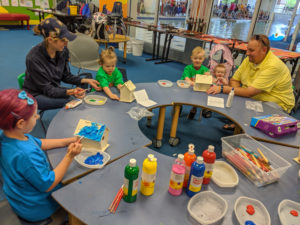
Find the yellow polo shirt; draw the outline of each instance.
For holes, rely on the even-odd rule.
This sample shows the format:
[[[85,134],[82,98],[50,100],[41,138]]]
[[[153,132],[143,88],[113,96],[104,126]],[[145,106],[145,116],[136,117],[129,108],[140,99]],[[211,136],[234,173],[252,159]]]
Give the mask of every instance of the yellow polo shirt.
[[[270,51],[269,51],[263,61],[259,65],[249,62],[249,57],[245,58],[241,65],[235,73],[233,79],[241,82],[242,86],[246,88],[250,86],[263,91],[261,93],[254,96],[252,98],[257,100],[264,101],[274,102],[284,109],[285,111],[290,112],[294,106],[295,102],[292,86],[291,75],[289,70],[285,64],[276,56]]]

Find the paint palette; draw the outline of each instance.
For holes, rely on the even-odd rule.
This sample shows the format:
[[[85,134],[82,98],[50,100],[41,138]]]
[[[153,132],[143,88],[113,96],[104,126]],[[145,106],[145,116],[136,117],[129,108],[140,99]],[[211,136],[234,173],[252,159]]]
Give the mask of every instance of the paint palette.
[[[214,224],[222,220],[226,213],[228,208],[228,204],[227,203],[221,196],[216,193],[212,191],[203,191],[193,196],[189,201],[187,208],[190,215],[197,221],[201,224],[207,224],[205,225]]]
[[[84,99],[85,103],[92,105],[104,105],[106,103],[107,99],[106,97],[98,95],[87,95]]]
[[[104,167],[110,159],[110,155],[108,153],[104,152],[100,152],[87,150],[84,148],[83,148],[80,154],[76,156],[75,157],[74,159],[81,165],[87,168],[96,169],[100,169]]]
[[[300,203],[290,200],[286,199],[282,201],[281,201],[278,207],[278,214],[282,225],[287,225],[300,224]]]
[[[189,88],[190,86],[190,85],[187,81],[183,80],[177,80],[177,86],[181,88]]]
[[[250,224],[261,225],[271,225],[271,221],[270,216],[267,210],[263,204],[259,201],[255,199],[249,198],[242,196],[237,199],[234,206],[234,211],[237,219],[240,225]]]
[[[173,86],[173,82],[172,82],[168,80],[158,80],[158,84],[163,87],[172,87]]]
[[[238,186],[239,180],[238,176],[234,168],[227,163],[223,161],[216,161],[214,165],[213,173],[211,178],[214,183],[220,187],[227,188]]]

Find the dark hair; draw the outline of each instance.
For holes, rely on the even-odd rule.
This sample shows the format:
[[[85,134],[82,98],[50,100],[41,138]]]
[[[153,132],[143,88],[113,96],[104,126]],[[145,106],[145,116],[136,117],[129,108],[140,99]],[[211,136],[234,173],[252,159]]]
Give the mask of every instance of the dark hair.
[[[253,35],[250,40],[255,40],[261,43],[261,45],[265,46],[266,48],[267,46],[267,53],[270,49],[270,43],[269,39],[266,35],[260,34],[255,34],[257,35]]]
[[[22,99],[18,97],[18,96],[21,91],[16,89],[6,89],[1,91],[0,92],[0,129],[7,130],[9,130],[15,128],[17,121],[21,119],[28,120],[33,114],[37,106],[37,103],[33,96],[28,93],[27,94],[28,97],[33,99],[34,100],[34,104],[30,105],[28,104],[27,99]]]

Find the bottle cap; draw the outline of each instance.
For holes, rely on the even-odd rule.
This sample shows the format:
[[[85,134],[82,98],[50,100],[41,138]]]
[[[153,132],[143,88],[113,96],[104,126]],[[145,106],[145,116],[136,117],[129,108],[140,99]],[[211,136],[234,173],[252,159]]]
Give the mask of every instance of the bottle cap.
[[[148,156],[147,156],[149,160],[153,160],[151,159],[154,158],[154,155],[152,154],[148,154]]]
[[[184,155],[182,154],[178,154],[178,159],[181,161],[185,160],[184,159]]]
[[[194,149],[194,143],[193,145],[192,143],[188,145],[189,150],[190,149]]]
[[[131,167],[135,167],[136,165],[136,159],[133,158],[129,160],[129,166]]]
[[[202,164],[203,162],[203,157],[202,156],[198,156],[197,158],[197,162],[198,164]]]
[[[188,152],[190,155],[193,155],[195,151],[193,150],[195,149],[189,149]]]
[[[214,146],[213,145],[209,145],[208,148],[209,153],[210,152],[214,152]]]

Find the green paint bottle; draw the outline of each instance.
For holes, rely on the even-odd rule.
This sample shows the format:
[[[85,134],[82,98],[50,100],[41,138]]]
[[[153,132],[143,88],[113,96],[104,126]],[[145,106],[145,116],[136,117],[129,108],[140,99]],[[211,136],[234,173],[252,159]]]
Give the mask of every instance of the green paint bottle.
[[[133,158],[129,160],[129,164],[125,167],[124,176],[123,196],[124,201],[129,202],[127,203],[135,202],[136,200],[138,188],[138,182],[139,168],[136,164],[136,159],[133,159]]]

